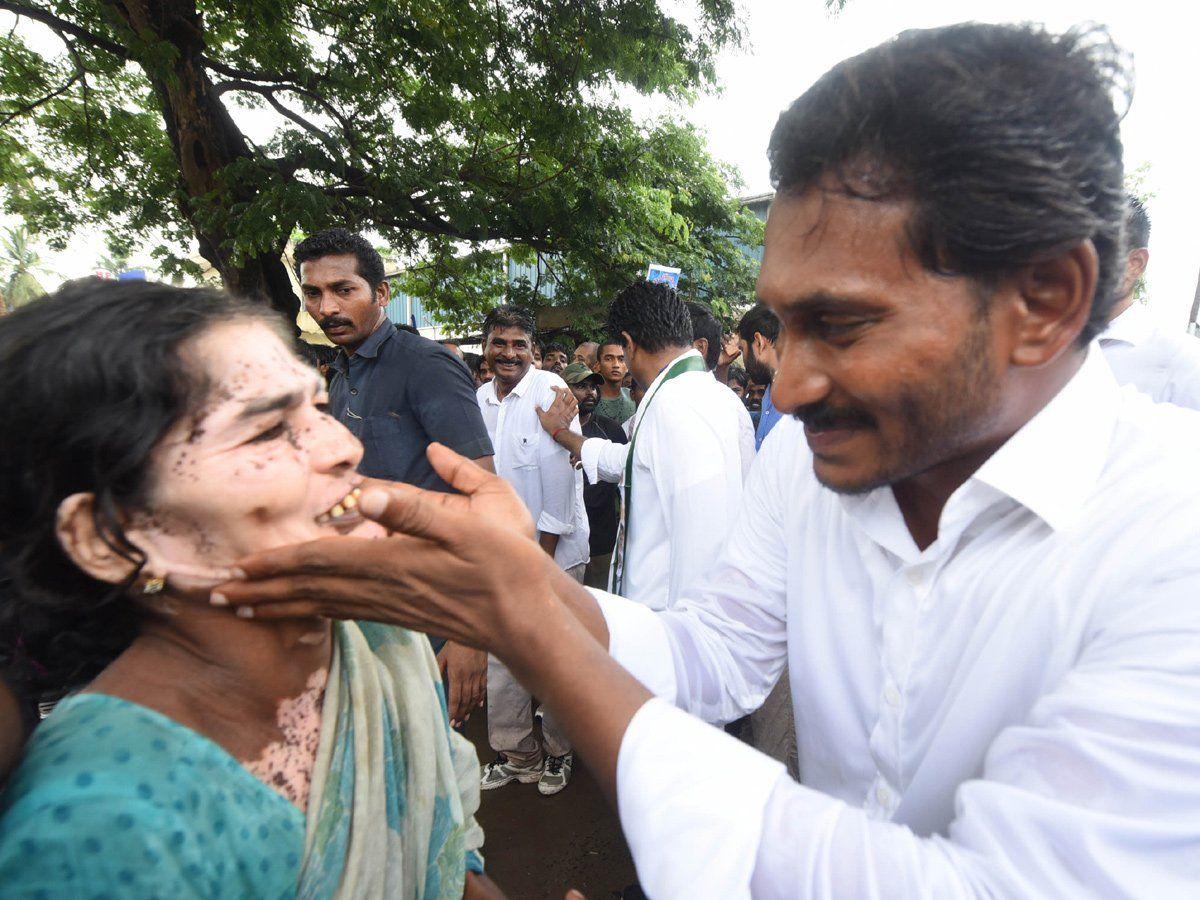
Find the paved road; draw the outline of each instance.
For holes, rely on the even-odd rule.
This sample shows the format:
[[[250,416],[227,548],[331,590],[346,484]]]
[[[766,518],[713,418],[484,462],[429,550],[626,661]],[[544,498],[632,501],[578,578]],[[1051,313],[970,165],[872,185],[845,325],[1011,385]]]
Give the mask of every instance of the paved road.
[[[635,880],[634,869],[616,817],[585,768],[577,759],[571,781],[563,792],[550,798],[539,795],[536,785],[512,784],[483,793],[479,819],[487,835],[483,851],[489,876],[513,900],[561,900],[569,887],[582,891],[589,900],[610,900]],[[465,733],[475,743],[481,763],[489,761],[495,756],[487,744],[485,716],[481,709],[470,720]]]

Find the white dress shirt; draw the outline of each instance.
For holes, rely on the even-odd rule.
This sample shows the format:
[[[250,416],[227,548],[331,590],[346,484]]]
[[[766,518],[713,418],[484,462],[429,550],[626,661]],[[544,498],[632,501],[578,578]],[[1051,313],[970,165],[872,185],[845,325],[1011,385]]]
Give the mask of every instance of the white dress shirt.
[[[625,559],[624,594],[653,609],[666,609],[687,585],[706,576],[740,508],[744,477],[755,455],[754,430],[748,415],[736,396],[706,371],[689,371],[664,381],[669,364],[650,385],[632,422],[633,444],[617,444],[595,437],[584,442],[581,451],[582,468],[593,483],[601,479],[622,484],[630,446],[634,447],[629,540]],[[701,357],[697,351],[689,350],[673,360],[671,365],[687,356]]]
[[[1146,305],[1135,303],[1117,317],[1099,337],[1099,342],[1120,385],[1132,385],[1158,402],[1168,402],[1200,410],[1200,340],[1182,331],[1176,333],[1158,327]]]
[[[785,418],[768,437],[747,483],[744,508],[711,579],[663,614],[597,591],[610,631],[610,653],[659,696],[711,722],[727,722],[759,706],[788,660],[803,786],[786,777],[783,766],[656,698],[639,709],[624,737],[618,760],[618,810],[645,889],[652,898],[960,897],[1195,896],[1200,887],[1200,415],[1120,389],[1094,347],[1076,377],[948,499],[934,544],[917,549],[889,487],[858,496],[837,495],[816,482],[801,425]]]
[[[511,484],[529,509],[539,532],[560,535],[554,559],[561,569],[569,569],[589,560],[589,529],[583,497],[583,477],[571,464],[569,453],[552,440],[540,424],[536,409],[548,409],[555,397],[552,387],[567,387],[559,375],[531,367],[523,378],[502,401],[498,401],[493,380],[478,388],[477,396],[484,421],[495,452],[495,472]],[[571,424],[571,431],[582,433],[577,418]]]

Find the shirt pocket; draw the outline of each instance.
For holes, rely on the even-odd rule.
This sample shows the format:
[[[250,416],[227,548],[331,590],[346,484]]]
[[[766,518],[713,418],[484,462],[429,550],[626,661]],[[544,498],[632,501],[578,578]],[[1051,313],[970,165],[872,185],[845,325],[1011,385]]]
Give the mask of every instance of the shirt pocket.
[[[521,434],[516,437],[513,450],[513,468],[535,468],[538,463],[538,434]]]
[[[414,436],[412,422],[405,416],[394,412],[364,417],[361,423],[361,440],[364,446],[364,459],[358,470],[364,475],[392,480],[403,480],[407,474],[407,469],[411,461]]]

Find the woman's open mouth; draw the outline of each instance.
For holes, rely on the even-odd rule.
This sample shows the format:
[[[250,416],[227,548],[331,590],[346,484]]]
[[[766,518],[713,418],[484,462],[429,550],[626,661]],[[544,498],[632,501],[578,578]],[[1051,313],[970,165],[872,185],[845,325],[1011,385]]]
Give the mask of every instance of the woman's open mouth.
[[[329,509],[314,518],[319,526],[331,526],[336,528],[340,531],[347,531],[351,530],[363,521],[357,507],[361,494],[361,487],[356,486]]]

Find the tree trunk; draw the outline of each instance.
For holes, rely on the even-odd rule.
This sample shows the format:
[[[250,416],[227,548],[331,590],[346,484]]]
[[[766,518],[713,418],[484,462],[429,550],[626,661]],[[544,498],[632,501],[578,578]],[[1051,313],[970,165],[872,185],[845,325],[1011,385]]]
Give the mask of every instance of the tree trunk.
[[[217,176],[228,165],[251,156],[247,142],[218,95],[203,62],[204,46],[202,19],[193,0],[111,0],[113,11],[153,47],[155,40],[170,44],[176,51],[174,58],[162,63],[161,58],[139,61],[161,102],[166,130],[180,168],[181,209],[196,235],[202,256],[217,269],[227,290],[268,304],[282,313],[293,328],[300,305],[282,258],[288,228],[268,253],[235,259],[227,216],[235,203],[251,201],[245,190],[222,185]]]

